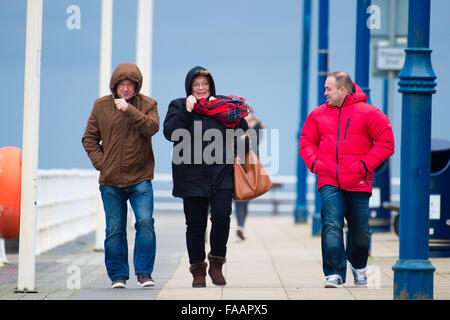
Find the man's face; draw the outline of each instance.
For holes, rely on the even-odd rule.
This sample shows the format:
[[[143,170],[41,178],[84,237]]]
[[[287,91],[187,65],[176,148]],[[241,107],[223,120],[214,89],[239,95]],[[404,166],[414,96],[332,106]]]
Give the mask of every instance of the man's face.
[[[210,94],[210,85],[207,77],[205,76],[200,75],[200,76],[195,77],[192,83],[192,95],[198,100],[201,98],[205,98],[205,99],[209,98]]]
[[[117,87],[117,93],[119,97],[124,99],[127,100],[131,99],[135,94],[135,88],[136,84],[132,81],[127,79],[120,82]]]
[[[324,95],[328,98],[327,99],[328,104],[332,106],[336,106],[340,107],[345,99],[346,93],[345,89],[342,85],[342,87],[338,89],[337,86],[336,81],[334,77],[328,77],[325,82],[325,91]]]

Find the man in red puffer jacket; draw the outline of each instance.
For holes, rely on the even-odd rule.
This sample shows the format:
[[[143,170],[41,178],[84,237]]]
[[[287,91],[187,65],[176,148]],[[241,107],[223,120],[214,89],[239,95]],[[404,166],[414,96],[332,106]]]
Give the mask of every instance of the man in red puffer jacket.
[[[326,278],[325,287],[341,287],[346,279],[346,260],[349,260],[356,285],[367,286],[366,272],[369,244],[369,228],[368,205],[372,190],[372,180],[374,171],[378,167],[394,153],[394,140],[390,121],[379,109],[366,103],[367,98],[363,91],[353,82],[346,72],[334,72],[329,75],[325,83],[325,94],[327,102],[313,110],[307,118],[301,132],[300,143],[300,153],[310,171],[317,175],[317,187],[320,192],[322,207],[321,213],[322,229],[321,237],[322,245],[323,270]],[[348,225],[348,244],[345,250],[343,238],[344,216]]]

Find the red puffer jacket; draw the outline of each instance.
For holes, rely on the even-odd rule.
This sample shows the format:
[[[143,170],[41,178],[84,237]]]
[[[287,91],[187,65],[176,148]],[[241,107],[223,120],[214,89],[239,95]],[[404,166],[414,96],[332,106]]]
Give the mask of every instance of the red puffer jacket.
[[[325,184],[332,185],[347,191],[355,191],[372,192],[372,181],[374,170],[394,153],[394,137],[389,119],[377,108],[366,103],[367,98],[363,91],[354,83],[355,91],[352,95],[347,95],[341,108],[333,106],[326,103],[313,110],[307,118],[301,132],[300,143],[300,154],[304,160],[307,167],[318,176],[317,186],[318,190]]]

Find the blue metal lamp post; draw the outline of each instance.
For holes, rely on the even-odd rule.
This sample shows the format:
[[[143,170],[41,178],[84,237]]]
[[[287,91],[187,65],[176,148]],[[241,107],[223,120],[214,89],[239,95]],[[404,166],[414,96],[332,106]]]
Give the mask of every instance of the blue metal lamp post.
[[[326,102],[326,98],[324,95],[324,87],[328,72],[328,57],[329,53],[328,46],[328,31],[329,9],[329,0],[319,0],[319,28],[318,51],[318,104],[321,105]],[[313,236],[321,234],[320,233],[322,225],[320,220],[321,214],[320,215],[321,205],[320,194],[316,188],[315,197],[315,210],[313,215],[312,228],[312,232]]]
[[[309,66],[310,44],[311,9],[311,0],[304,0],[303,17],[303,44],[302,57],[301,80],[301,95],[300,116],[300,120],[297,138],[298,143],[300,138],[302,128],[308,114],[308,101],[309,79]],[[298,153],[297,166],[297,194],[296,205],[294,215],[294,219],[295,223],[302,223],[307,221],[307,207],[306,200],[307,186],[306,181],[307,173],[307,169],[300,155]]]
[[[367,96],[367,103],[371,105],[369,82],[370,54],[370,30],[367,25],[367,9],[371,4],[371,0],[357,0],[356,21],[356,32],[355,55],[355,83],[357,83]]]
[[[356,25],[356,33],[355,76],[355,81],[365,93],[367,97],[367,103],[371,104],[370,99],[369,76],[370,52],[370,30],[367,26],[366,22],[367,18],[367,8],[371,5],[371,0],[357,0]]]
[[[371,104],[369,81],[370,57],[370,30],[367,25],[368,9],[371,4],[371,0],[357,0],[356,25],[356,41],[355,64],[355,81],[361,88],[367,96],[367,103]],[[376,208],[370,208],[370,234],[374,231],[390,231],[390,212],[381,206],[381,202],[390,198],[390,178],[389,159],[376,169],[373,178],[373,189],[378,191],[380,206]]]
[[[431,52],[429,48],[430,8],[430,0],[409,0],[408,34],[408,46],[405,50],[406,54],[404,66],[399,75],[399,92],[403,94],[402,103],[402,142],[401,146],[400,235],[399,259],[393,267],[394,273],[394,299],[433,299],[433,274],[435,269],[429,260],[429,225],[431,122],[432,93],[435,93],[436,79],[431,63]]]

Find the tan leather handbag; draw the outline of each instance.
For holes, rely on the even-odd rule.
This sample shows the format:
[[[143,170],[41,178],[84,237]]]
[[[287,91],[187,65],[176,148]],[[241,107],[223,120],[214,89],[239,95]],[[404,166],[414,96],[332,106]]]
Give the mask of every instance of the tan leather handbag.
[[[236,156],[234,159],[234,200],[251,200],[263,194],[272,188],[272,183],[270,178],[254,152],[255,151],[250,150],[245,157],[245,170]]]

